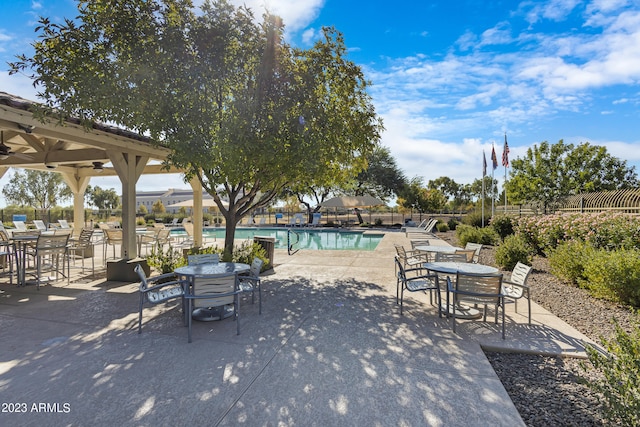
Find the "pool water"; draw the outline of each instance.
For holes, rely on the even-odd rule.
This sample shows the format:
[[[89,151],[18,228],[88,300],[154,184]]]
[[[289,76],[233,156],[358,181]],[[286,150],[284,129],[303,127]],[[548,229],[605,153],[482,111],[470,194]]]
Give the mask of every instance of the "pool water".
[[[270,228],[258,227],[254,228],[236,228],[235,239],[252,240],[256,236],[276,238],[276,249],[287,249],[287,235],[291,229],[291,243],[295,243],[293,249],[330,250],[356,250],[373,251],[385,235],[369,232],[365,233],[361,231],[342,231],[318,229],[284,228]],[[225,228],[204,228],[203,237],[210,239],[225,239]],[[187,236],[184,230],[179,228],[171,231],[173,237]],[[299,239],[296,244],[296,235]]]

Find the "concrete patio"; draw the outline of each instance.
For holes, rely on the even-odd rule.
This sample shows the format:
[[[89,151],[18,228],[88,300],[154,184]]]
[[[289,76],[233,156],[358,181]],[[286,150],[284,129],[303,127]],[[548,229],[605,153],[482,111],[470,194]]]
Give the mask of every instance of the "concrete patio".
[[[96,253],[97,275],[85,277],[75,270],[70,286],[64,281],[35,290],[35,285],[19,288],[3,279],[0,284],[0,388],[3,405],[0,420],[2,426],[85,425],[211,425],[412,426],[525,425],[481,349],[486,349],[584,357],[583,345],[587,338],[537,305],[533,304],[533,325],[527,325],[526,304],[519,304],[520,314],[513,313],[513,304],[507,304],[507,340],[500,339],[500,327],[491,322],[467,321],[459,323],[458,334],[453,333],[448,319],[440,318],[426,295],[406,295],[404,316],[395,303],[394,242],[411,246],[404,233],[389,231],[375,251],[301,251],[291,257],[283,250],[276,250],[275,269],[263,276],[263,314],[246,298],[241,303],[241,335],[236,335],[233,320],[194,323],[193,343],[188,344],[178,302],[146,309],[142,335],[137,334],[138,283],[106,282],[101,253]]]

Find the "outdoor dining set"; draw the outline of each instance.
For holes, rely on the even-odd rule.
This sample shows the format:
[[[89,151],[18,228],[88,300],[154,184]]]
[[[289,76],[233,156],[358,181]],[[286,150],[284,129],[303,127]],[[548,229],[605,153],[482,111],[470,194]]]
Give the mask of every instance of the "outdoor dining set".
[[[412,240],[412,250],[407,250],[401,245],[395,245],[396,251],[395,259],[396,273],[396,303],[400,305],[400,313],[403,313],[404,292],[429,292],[430,304],[436,303],[439,317],[446,316],[451,319],[453,331],[456,332],[456,319],[474,319],[481,318],[486,321],[488,308],[493,307],[496,325],[501,310],[502,339],[505,339],[505,316],[504,305],[506,299],[514,300],[517,313],[517,301],[524,297],[528,303],[528,320],[531,325],[530,289],[526,282],[532,268],[522,263],[517,263],[508,281],[504,279],[503,275],[497,268],[478,263],[482,245],[470,242],[463,248],[455,247],[421,238]]]
[[[262,314],[262,295],[260,277],[263,261],[256,256],[250,264],[231,262],[219,262],[219,254],[188,255],[188,265],[176,268],[173,272],[148,278],[140,264],[134,269],[140,278],[140,293],[138,327],[139,334],[142,330],[143,311],[145,304],[158,304],[180,298],[185,324],[188,328],[188,343],[192,342],[193,319],[204,322],[234,317],[236,323],[237,334],[240,335],[240,294],[251,293],[252,304],[255,302],[255,294],[258,293],[259,314]]]

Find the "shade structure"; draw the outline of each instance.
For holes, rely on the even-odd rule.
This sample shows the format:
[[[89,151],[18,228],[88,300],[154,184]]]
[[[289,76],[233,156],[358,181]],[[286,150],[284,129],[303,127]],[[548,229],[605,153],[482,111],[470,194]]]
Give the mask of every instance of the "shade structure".
[[[323,207],[342,207],[346,208],[367,207],[383,205],[386,203],[372,196],[365,195],[363,196],[341,196],[332,198],[327,200],[320,205]]]
[[[168,205],[166,206],[169,207],[193,207],[194,205],[194,199],[189,199],[191,200],[187,200],[180,202]],[[214,200],[212,199],[207,198],[203,198],[202,201],[202,207],[212,207],[217,206]],[[227,203],[223,201],[222,203],[225,207],[229,205]]]

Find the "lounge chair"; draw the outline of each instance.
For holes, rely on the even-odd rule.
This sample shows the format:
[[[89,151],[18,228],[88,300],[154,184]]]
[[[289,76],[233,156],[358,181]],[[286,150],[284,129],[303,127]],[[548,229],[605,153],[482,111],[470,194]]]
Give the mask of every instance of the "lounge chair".
[[[408,238],[410,234],[431,235],[433,234],[433,228],[434,230],[436,223],[437,225],[437,219],[430,219],[424,227],[408,227],[405,229],[405,233]]]

